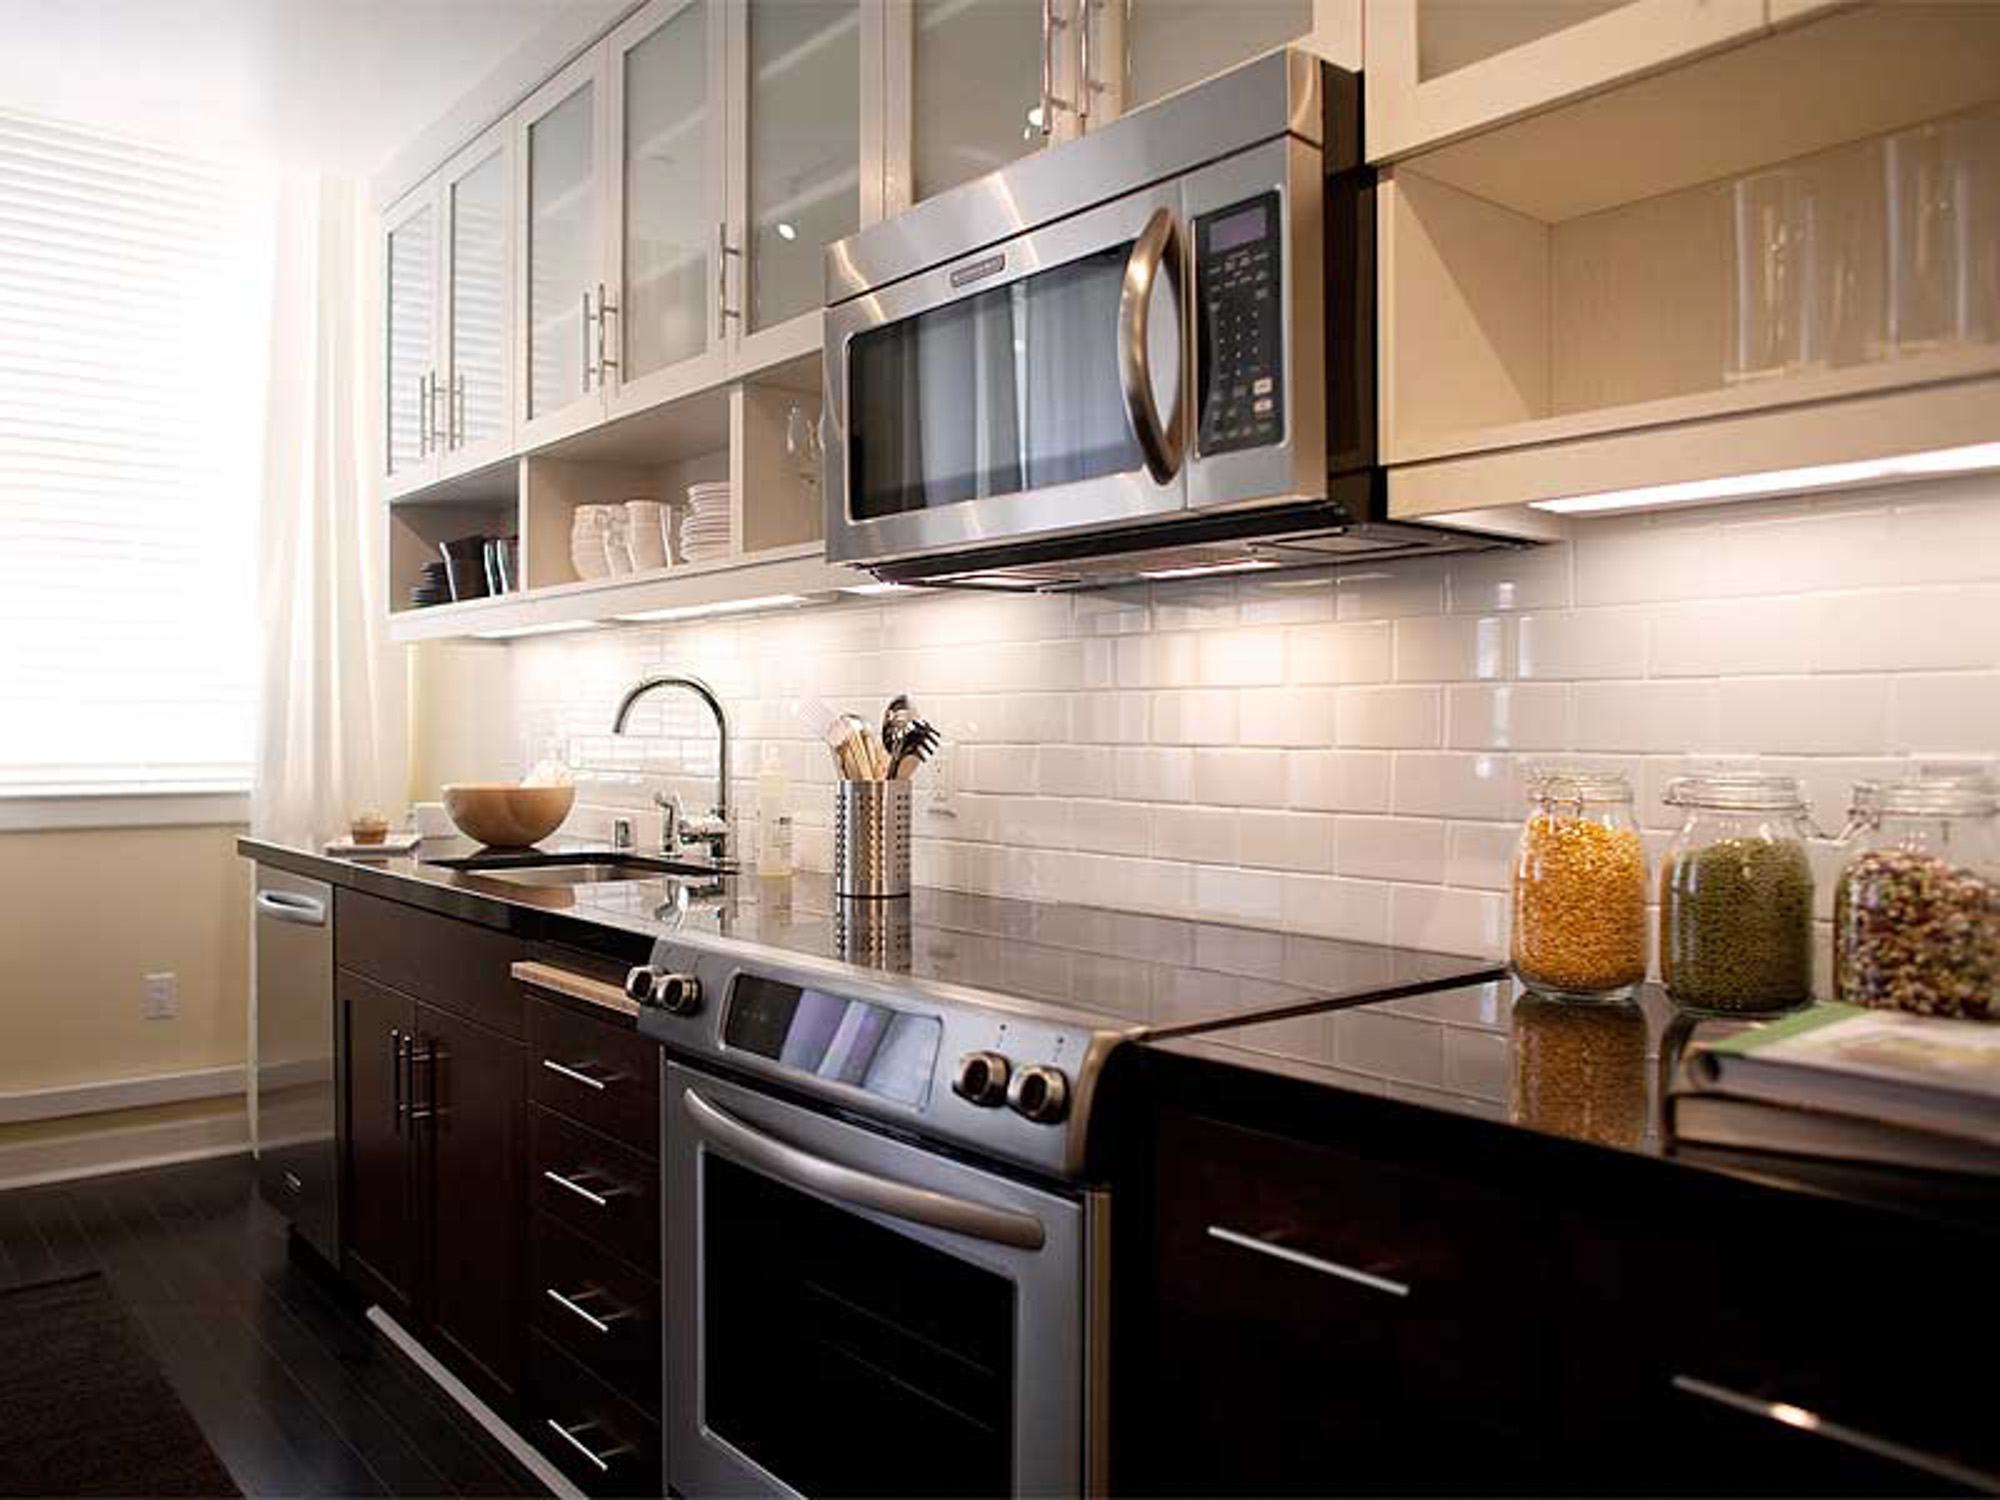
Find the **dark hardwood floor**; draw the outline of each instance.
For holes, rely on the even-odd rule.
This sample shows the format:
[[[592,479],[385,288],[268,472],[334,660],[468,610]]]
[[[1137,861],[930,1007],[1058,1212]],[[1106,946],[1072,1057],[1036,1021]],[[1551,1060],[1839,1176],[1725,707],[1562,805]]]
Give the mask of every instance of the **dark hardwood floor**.
[[[293,1258],[284,1221],[257,1197],[250,1158],[242,1157],[0,1192],[0,1286],[100,1267],[148,1336],[161,1367],[246,1496],[518,1496],[544,1493],[491,1439],[388,1345],[319,1270]]]

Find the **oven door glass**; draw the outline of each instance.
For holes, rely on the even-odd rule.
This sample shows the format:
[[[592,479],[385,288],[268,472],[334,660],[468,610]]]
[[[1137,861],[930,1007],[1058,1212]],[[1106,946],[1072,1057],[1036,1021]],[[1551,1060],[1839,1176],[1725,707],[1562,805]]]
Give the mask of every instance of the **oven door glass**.
[[[703,1322],[706,1426],[757,1464],[805,1495],[1000,1496],[1011,1491],[1014,1284],[711,1154],[702,1162],[703,1255],[708,1274]]]
[[[1177,183],[1113,202],[845,303],[830,312],[829,495],[830,550],[837,559],[864,559],[1111,524],[1181,507],[1186,422],[1181,412],[1187,334],[1183,224]]]

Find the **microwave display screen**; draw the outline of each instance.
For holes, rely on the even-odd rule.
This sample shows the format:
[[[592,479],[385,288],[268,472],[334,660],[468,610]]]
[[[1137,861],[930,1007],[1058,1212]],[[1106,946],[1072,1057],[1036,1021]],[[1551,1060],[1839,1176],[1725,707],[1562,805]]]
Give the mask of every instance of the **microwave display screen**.
[[[1280,242],[1271,231],[1279,210],[1279,196],[1273,192],[1195,219],[1198,312],[1201,330],[1199,452],[1213,455],[1283,442],[1285,402],[1281,297],[1283,285]]]
[[[940,1019],[745,974],[735,981],[722,1031],[725,1045],[769,1059],[785,1067],[865,1091],[895,1103],[920,1107],[926,1100],[943,1030]]]
[[[1207,248],[1211,254],[1219,254],[1241,248],[1264,238],[1268,232],[1268,212],[1264,204],[1260,203],[1251,208],[1231,213],[1212,222],[1208,227]]]

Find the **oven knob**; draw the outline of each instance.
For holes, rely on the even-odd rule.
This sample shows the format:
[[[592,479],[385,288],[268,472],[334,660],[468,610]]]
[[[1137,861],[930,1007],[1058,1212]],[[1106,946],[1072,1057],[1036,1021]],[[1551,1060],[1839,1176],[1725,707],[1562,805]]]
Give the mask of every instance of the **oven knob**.
[[[629,970],[623,987],[627,996],[643,1005],[652,1003],[659,972],[650,966],[634,966]]]
[[[1010,1066],[1004,1055],[989,1051],[975,1051],[966,1054],[959,1060],[953,1086],[955,1092],[975,1105],[982,1107],[998,1107],[1007,1101]]]
[[[1051,1124],[1060,1122],[1066,1116],[1069,1099],[1069,1084],[1063,1073],[1052,1067],[1036,1065],[1022,1068],[1014,1077],[1007,1089],[1007,1102],[1014,1111],[1034,1123]]]
[[[652,1003],[674,1015],[689,1016],[699,1011],[701,1003],[701,987],[695,975],[669,972],[659,975],[655,983]]]

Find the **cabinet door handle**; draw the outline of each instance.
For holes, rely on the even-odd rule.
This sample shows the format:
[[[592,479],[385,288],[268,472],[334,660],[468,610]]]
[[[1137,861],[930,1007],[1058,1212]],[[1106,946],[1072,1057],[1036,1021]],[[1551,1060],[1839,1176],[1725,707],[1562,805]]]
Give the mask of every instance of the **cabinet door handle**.
[[[1412,1291],[1409,1285],[1223,1227],[1211,1225],[1207,1230],[1208,1236],[1229,1244],[1357,1284],[1395,1297],[1408,1297]]]
[[[554,1418],[548,1418],[547,1424],[566,1444],[590,1463],[601,1473],[610,1473],[610,1460],[626,1455],[632,1451],[627,1445],[616,1441],[600,1453],[581,1440],[579,1434],[600,1428],[600,1424],[591,1419],[569,1428]]]
[[[600,282],[597,289],[596,338],[597,377],[601,386],[605,377],[605,371],[618,369],[618,362],[607,355],[607,325],[609,316],[619,311],[616,306],[608,302],[607,291],[604,283]]]
[[[405,1038],[400,1028],[392,1028],[389,1033],[392,1065],[392,1125],[395,1134],[401,1133],[406,1112],[404,1071],[405,1053]]]
[[[423,1053],[421,1064],[425,1071],[426,1086],[421,1108],[417,1102],[416,1073],[419,1063],[416,1037],[410,1039],[408,1052],[410,1077],[408,1118],[413,1122],[420,1120],[434,1121],[439,1112],[437,1105],[437,1077],[439,1061],[449,1055],[441,1053],[435,1038],[426,1038],[423,1042]]]
[[[430,451],[430,430],[431,404],[429,392],[429,374],[419,375],[417,398],[419,421],[419,458],[427,457]]]
[[[545,1169],[542,1175],[548,1181],[560,1187],[600,1208],[609,1206],[612,1197],[617,1195],[617,1190],[607,1193],[598,1193],[574,1178],[558,1173],[551,1169]]]
[[[453,376],[451,397],[448,403],[448,435],[451,445],[455,449],[464,447],[466,440],[466,377],[462,371]]]
[[[1053,57],[1055,34],[1066,27],[1067,21],[1055,14],[1056,0],[1042,0],[1042,30],[1040,132],[1045,139],[1053,134],[1055,112],[1069,106],[1054,94]]]
[[[1948,1459],[1834,1422],[1809,1409],[1752,1396],[1717,1384],[1678,1373],[1670,1378],[1672,1387],[1683,1394],[1826,1439],[1944,1481],[1987,1492],[2000,1491],[2000,1475],[1977,1470]]]
[[[551,1058],[545,1058],[541,1059],[543,1068],[562,1077],[598,1092],[604,1091],[608,1085],[608,1081],[593,1077],[581,1071],[581,1065],[574,1067],[560,1063]]]
[[[580,330],[581,338],[581,368],[582,390],[587,395],[591,389],[592,372],[591,361],[591,324],[592,320],[590,291],[587,287],[582,294]]]
[[[553,1287],[545,1287],[545,1293],[555,1303],[574,1315],[600,1334],[611,1334],[612,1324],[629,1316],[624,1310],[614,1310],[606,1317],[601,1318],[580,1304],[589,1299],[605,1296],[601,1288],[588,1288],[573,1295],[568,1295]]]
[[[740,255],[740,250],[729,245],[726,221],[717,224],[717,317],[716,338],[718,342],[726,337],[728,320],[741,318],[741,308],[732,308],[729,303],[729,263],[731,258]]]
[[[1092,11],[1099,0],[1077,0],[1077,11],[1079,74],[1076,93],[1076,111],[1080,127],[1086,127],[1091,113],[1092,77]]]

